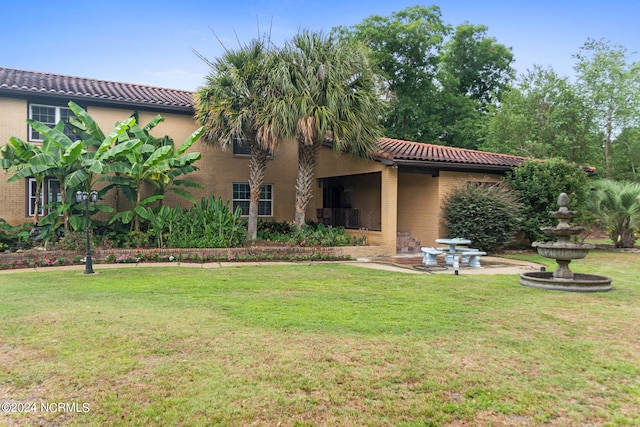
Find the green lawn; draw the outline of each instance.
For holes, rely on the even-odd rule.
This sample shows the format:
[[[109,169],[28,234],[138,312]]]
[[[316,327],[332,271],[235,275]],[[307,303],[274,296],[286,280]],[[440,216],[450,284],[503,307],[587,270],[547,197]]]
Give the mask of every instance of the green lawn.
[[[574,293],[546,291],[520,286],[516,275],[413,275],[366,269],[342,264],[240,266],[220,269],[150,268],[97,269],[95,276],[64,270],[0,274],[0,401],[27,403],[36,413],[0,413],[0,425],[196,425],[386,425],[506,425],[596,426],[640,425],[640,254],[595,252],[572,266],[573,271],[613,276],[614,291],[603,293]],[[60,410],[43,412],[53,401],[68,404]]]

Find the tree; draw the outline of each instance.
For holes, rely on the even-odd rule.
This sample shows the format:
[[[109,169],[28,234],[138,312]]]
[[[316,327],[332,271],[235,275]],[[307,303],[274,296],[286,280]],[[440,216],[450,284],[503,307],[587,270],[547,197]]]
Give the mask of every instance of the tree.
[[[511,65],[513,61],[513,55],[510,48],[498,43],[495,38],[487,36],[488,27],[481,25],[474,25],[466,23],[456,27],[454,34],[445,44],[442,56],[442,67],[448,76],[452,76],[455,80],[455,91],[479,102],[479,108],[484,109],[490,104],[496,104],[500,99],[500,95],[509,85],[514,76],[514,71]]]
[[[587,175],[582,169],[561,159],[555,158],[543,161],[529,160],[507,173],[505,180],[509,187],[515,191],[524,205],[524,209],[522,215],[524,219],[521,224],[521,230],[530,242],[547,239],[539,229],[543,226],[554,226],[553,219],[549,216],[549,212],[557,210],[557,200],[560,193],[567,193],[571,198],[572,208],[578,210],[582,216],[576,217],[577,221],[585,221],[584,216],[588,214],[587,209],[583,209],[587,198]]]
[[[393,105],[384,119],[385,135],[392,137],[476,149],[481,138],[487,106],[498,103],[501,94],[512,78],[514,72],[511,66],[513,56],[511,50],[487,35],[487,27],[466,23],[458,26],[454,31],[442,22],[440,9],[435,6],[429,7],[413,6],[393,14],[389,17],[371,16],[353,27],[335,29],[346,40],[362,42],[369,48],[374,71],[382,77]]]
[[[507,91],[504,95],[501,103],[487,123],[486,139],[480,147],[484,150],[542,159],[558,157],[574,163],[599,167],[599,136],[588,104],[567,78],[560,77],[550,68],[535,66],[520,77],[517,86]]]
[[[611,239],[617,248],[632,248],[635,244],[635,233],[640,226],[640,184],[631,182],[619,182],[605,179],[596,182],[592,191],[589,206],[596,215],[600,223],[608,232]]]
[[[626,55],[626,48],[619,45],[613,45],[603,40],[593,40],[589,39],[574,57],[578,60],[575,66],[580,91],[589,101],[596,120],[604,136],[604,154],[605,172],[607,176],[611,176],[611,157],[612,145],[617,134],[627,127],[640,124],[640,63],[630,63]]]
[[[282,96],[272,98],[267,110],[273,128],[281,129],[284,136],[294,137],[298,147],[298,172],[296,183],[295,224],[299,231],[305,221],[305,210],[313,194],[313,180],[318,150],[323,143],[330,141],[337,152],[345,152],[354,157],[366,157],[372,154],[382,133],[379,121],[386,105],[379,95],[373,73],[365,51],[358,45],[340,42],[333,37],[316,32],[302,31],[289,42],[282,51],[277,67],[271,75],[271,83]]]
[[[375,15],[369,17],[351,28],[339,27],[334,30],[342,39],[357,43],[364,43],[368,49],[374,72],[382,78],[392,106],[384,117],[385,136],[416,141],[431,142],[436,141],[442,132],[437,107],[441,104],[437,101],[439,92],[437,78],[441,53],[445,37],[450,33],[451,28],[442,22],[440,9],[436,6],[427,7],[413,6],[386,17]]]
[[[611,160],[611,174],[613,179],[619,180],[638,181],[640,177],[638,169],[640,166],[640,127],[633,127],[631,128],[625,128],[618,136],[612,145]]]
[[[249,186],[250,190],[247,238],[253,242],[257,237],[258,206],[269,154],[276,149],[279,139],[279,134],[264,111],[266,102],[271,94],[268,87],[267,81],[271,66],[272,57],[264,40],[253,40],[250,44],[233,51],[227,50],[222,57],[213,62],[206,61],[212,69],[207,77],[207,85],[195,94],[196,118],[205,129],[204,142],[226,148],[236,140],[249,145],[250,150],[249,173]]]

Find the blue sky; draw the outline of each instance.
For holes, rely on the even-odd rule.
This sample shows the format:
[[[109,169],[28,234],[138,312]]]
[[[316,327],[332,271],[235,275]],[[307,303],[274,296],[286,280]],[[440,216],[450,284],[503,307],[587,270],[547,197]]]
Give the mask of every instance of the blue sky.
[[[488,27],[488,36],[513,49],[516,70],[521,73],[537,64],[551,67],[562,76],[573,76],[574,55],[588,38],[605,40],[627,47],[631,60],[640,60],[633,52],[640,51],[640,35],[638,21],[640,2],[629,0],[593,1],[501,0],[445,0],[437,2],[374,0],[250,0],[228,1],[206,0],[123,0],[83,1],[69,0],[62,2],[35,0],[28,2],[1,0],[2,22],[0,29],[0,66],[189,90],[194,90],[203,83],[208,66],[194,54],[194,49],[211,60],[220,55],[222,49],[213,32],[229,47],[233,47],[271,29],[272,39],[279,44],[293,36],[300,28],[329,31],[336,26],[351,26],[374,14],[385,16],[413,5],[441,7],[443,22],[454,26],[467,22]]]

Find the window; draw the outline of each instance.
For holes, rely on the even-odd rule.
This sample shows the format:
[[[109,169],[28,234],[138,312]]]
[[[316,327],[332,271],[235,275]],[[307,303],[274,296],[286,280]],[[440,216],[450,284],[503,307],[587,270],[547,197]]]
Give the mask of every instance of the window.
[[[233,155],[251,156],[250,155],[250,145],[242,140],[234,137],[233,142]]]
[[[242,139],[234,138],[233,141],[233,156],[250,156],[251,152],[250,145]],[[273,158],[273,152],[269,149],[268,158]]]
[[[68,123],[73,114],[69,108],[36,104],[30,104],[29,109],[29,118],[38,121],[51,127],[54,127],[58,122],[63,121],[64,123]],[[29,128],[29,139],[32,141],[43,141],[43,136],[31,128]],[[64,132],[70,139],[74,140],[78,139],[71,130],[70,126],[66,125],[64,131]]]
[[[233,183],[233,194],[232,209],[235,210],[239,206],[242,210],[242,215],[247,217],[249,213],[250,191],[249,183]],[[263,184],[258,205],[258,216],[273,216],[273,184]]]
[[[37,194],[36,181],[34,178],[28,178],[28,216],[35,216],[36,194]],[[41,187],[38,215],[42,216],[43,211],[42,207],[44,203],[44,192]]]
[[[61,202],[60,184],[58,180],[50,178],[46,178],[41,185],[40,198],[39,203],[38,216],[42,216],[46,213],[44,209],[44,205],[55,202]],[[28,202],[27,215],[31,217],[35,215],[36,193],[36,178],[28,178],[27,182],[28,190]]]

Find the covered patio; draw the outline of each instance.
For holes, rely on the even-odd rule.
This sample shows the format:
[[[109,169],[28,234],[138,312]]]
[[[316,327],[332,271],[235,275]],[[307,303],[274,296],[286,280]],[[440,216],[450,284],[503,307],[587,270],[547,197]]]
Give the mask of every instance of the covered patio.
[[[353,159],[335,152],[328,146],[321,150],[316,171],[317,186],[314,198],[315,203],[313,215],[317,222],[327,225],[345,227],[349,232],[365,235],[369,243],[384,247],[387,254],[405,252],[406,247],[417,253],[421,246],[436,246],[435,239],[447,237],[447,231],[442,219],[442,203],[451,189],[469,182],[495,183],[505,172],[524,162],[527,158],[450,147],[385,138],[381,138],[376,155],[373,159]],[[410,239],[411,243],[407,245],[401,241]]]

